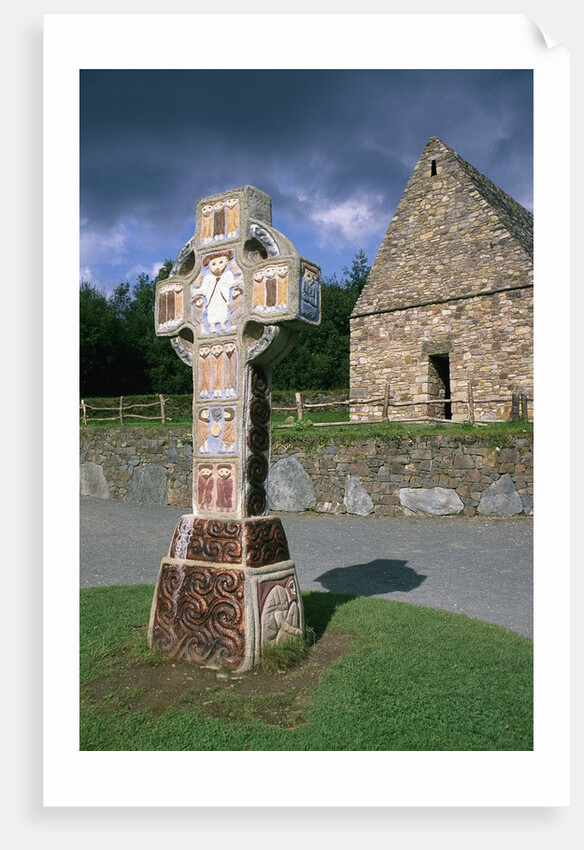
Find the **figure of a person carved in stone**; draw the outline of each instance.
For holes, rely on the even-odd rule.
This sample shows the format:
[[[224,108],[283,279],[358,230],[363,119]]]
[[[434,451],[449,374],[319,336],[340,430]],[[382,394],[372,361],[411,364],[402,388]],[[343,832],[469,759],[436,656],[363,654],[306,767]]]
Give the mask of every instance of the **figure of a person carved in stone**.
[[[235,451],[235,439],[236,435],[235,430],[235,410],[231,407],[226,407],[224,411],[224,423],[222,437],[222,447],[221,452],[226,453]]]
[[[213,470],[212,464],[200,464],[198,468],[197,493],[197,499],[199,507],[205,509],[210,509],[213,498],[213,491],[214,481],[212,476]]]
[[[211,363],[210,354],[211,350],[209,346],[205,345],[200,347],[199,351],[198,374],[198,393],[200,398],[208,398],[211,394]]]
[[[227,341],[224,346],[225,357],[224,364],[224,385],[226,397],[235,397],[237,384],[237,359],[236,346],[235,342]]]
[[[222,396],[223,392],[223,346],[221,343],[215,344],[211,347],[212,359],[212,394],[214,398],[218,398]]]
[[[233,259],[233,251],[229,250],[208,255],[202,260],[206,271],[198,276],[193,285],[193,301],[201,294],[205,299],[205,306],[204,317],[206,321],[201,328],[202,332],[218,332],[228,330],[231,325],[231,319],[229,305],[232,298],[232,290],[236,283],[234,272],[228,265]],[[241,272],[235,267],[235,273],[241,276]]]
[[[231,464],[219,464],[217,468],[217,506],[218,510],[233,510],[233,481],[232,472],[233,468]]]

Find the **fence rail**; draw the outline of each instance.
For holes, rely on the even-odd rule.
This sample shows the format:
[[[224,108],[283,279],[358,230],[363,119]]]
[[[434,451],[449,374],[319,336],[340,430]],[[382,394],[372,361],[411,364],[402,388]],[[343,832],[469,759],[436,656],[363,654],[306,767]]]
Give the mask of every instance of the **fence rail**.
[[[114,421],[119,420],[123,427],[124,419],[140,419],[154,421],[160,420],[163,426],[167,421],[173,421],[166,415],[165,406],[169,399],[165,398],[162,394],[159,394],[158,401],[147,403],[133,403],[124,405],[124,397],[120,396],[119,403],[116,407],[108,406],[97,406],[86,403],[83,399],[80,401],[81,419],[85,427],[90,422]],[[160,411],[160,415],[145,415],[128,412],[133,408],[150,408],[157,407]],[[117,411],[117,415],[104,417],[93,416],[87,417],[88,411]]]
[[[466,407],[469,421],[473,424],[488,424],[476,420],[475,406],[485,404],[500,404],[511,403],[511,420],[528,420],[528,408],[531,398],[524,392],[512,392],[510,396],[491,398],[475,398],[472,380],[467,386],[467,398],[430,398],[420,401],[392,401],[390,395],[390,385],[386,384],[384,396],[368,398],[340,399],[333,402],[325,402],[311,403],[304,401],[300,392],[295,393],[295,407],[272,407],[273,412],[296,412],[298,422],[303,420],[305,410],[320,408],[334,408],[355,405],[382,405],[382,420],[388,420],[390,408],[420,407],[436,405],[461,405]],[[446,424],[458,424],[449,418],[426,415],[397,420],[402,423],[413,422],[438,422]],[[354,425],[359,423],[355,421],[312,423],[316,426],[337,425]],[[293,427],[292,422],[275,426],[279,428]]]
[[[490,424],[476,419],[475,407],[485,404],[500,404],[511,403],[511,419],[529,421],[529,404],[532,400],[527,393],[514,392],[508,397],[497,397],[475,398],[473,384],[469,381],[467,398],[430,398],[420,401],[391,401],[390,384],[386,385],[384,395],[370,398],[350,398],[327,402],[308,402],[304,400],[301,392],[295,392],[295,406],[272,407],[272,412],[285,412],[296,413],[297,421],[303,421],[305,412],[313,409],[334,408],[355,405],[377,405],[382,406],[381,422],[388,420],[391,409],[423,407],[427,409],[432,406],[458,405],[466,407],[469,423],[480,425]],[[162,426],[173,418],[166,416],[165,406],[170,400],[159,393],[158,400],[150,403],[136,403],[124,404],[124,396],[120,396],[119,403],[115,406],[98,406],[87,403],[82,399],[80,403],[81,419],[84,426],[94,422],[117,421],[123,426],[125,419],[139,419],[153,421],[161,421]],[[400,423],[437,422],[444,424],[460,424],[450,418],[434,416],[427,414],[394,420]],[[324,427],[328,425],[352,426],[361,422],[344,420],[332,422],[319,422],[311,423],[316,427]],[[131,411],[135,409],[151,408],[158,407],[161,415],[145,415]],[[108,411],[115,412],[113,416],[100,416],[88,415],[89,411],[103,412]],[[274,428],[292,428],[295,423],[281,423]],[[505,420],[488,420],[492,422]]]

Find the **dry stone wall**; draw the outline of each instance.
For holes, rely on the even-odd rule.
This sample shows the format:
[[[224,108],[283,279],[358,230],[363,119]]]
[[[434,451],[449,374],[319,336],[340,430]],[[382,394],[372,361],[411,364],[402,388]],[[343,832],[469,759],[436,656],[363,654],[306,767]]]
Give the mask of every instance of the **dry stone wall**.
[[[515,439],[512,445],[498,446],[477,441],[474,437],[455,438],[443,435],[395,438],[391,443],[372,438],[360,444],[311,447],[273,443],[268,496],[270,510],[312,510],[337,514],[348,513],[386,517],[421,514],[429,515],[496,516],[531,515],[533,510],[533,448],[531,435]],[[190,507],[191,501],[192,467],[192,437],[182,429],[92,429],[82,431],[80,450],[80,495],[146,504],[165,504],[178,507]]]

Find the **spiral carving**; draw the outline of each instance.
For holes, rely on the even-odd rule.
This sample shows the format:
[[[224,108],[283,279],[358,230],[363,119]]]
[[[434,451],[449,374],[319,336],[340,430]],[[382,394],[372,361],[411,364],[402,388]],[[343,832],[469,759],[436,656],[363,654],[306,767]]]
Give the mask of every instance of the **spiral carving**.
[[[251,424],[260,427],[264,427],[270,422],[271,409],[268,398],[255,396],[251,400],[249,409]]]
[[[280,518],[274,518],[254,520],[246,524],[246,562],[248,567],[259,567],[291,559],[287,539]]]
[[[264,396],[267,394],[269,387],[269,379],[266,371],[262,368],[258,366],[253,366],[252,371],[251,383],[252,389],[252,394],[259,397]]]
[[[251,366],[251,399],[249,405],[249,415],[250,425],[247,435],[247,442],[248,454],[246,464],[247,485],[246,502],[246,512],[248,516],[260,516],[266,512],[267,504],[266,484],[269,468],[270,426],[271,408],[267,394],[269,390],[269,376],[263,368],[256,366]]]
[[[191,518],[191,522],[187,524],[183,516],[176,529],[170,551],[170,557],[217,563],[229,563],[233,564],[242,562],[242,524],[237,521],[224,521],[216,519]]]
[[[236,668],[242,661],[244,656],[244,577],[242,571],[163,563],[161,578],[159,582],[151,632],[151,645],[168,655],[199,664],[223,665]]]

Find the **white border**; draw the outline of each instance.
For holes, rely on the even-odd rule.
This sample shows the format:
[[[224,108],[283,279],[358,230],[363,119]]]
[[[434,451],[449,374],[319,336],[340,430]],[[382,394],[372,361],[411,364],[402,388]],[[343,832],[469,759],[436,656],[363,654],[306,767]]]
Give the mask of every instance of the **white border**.
[[[50,393],[46,394],[44,448],[44,676],[44,806],[134,807],[299,806],[307,807],[564,806],[569,803],[569,520],[553,500],[553,492],[569,491],[569,467],[549,469],[543,450],[554,428],[552,407],[540,402],[537,387],[554,387],[554,395],[567,397],[568,372],[551,374],[557,361],[569,362],[567,323],[569,304],[568,179],[558,180],[558,161],[564,178],[568,171],[568,57],[564,47],[548,48],[533,22],[519,15],[45,15],[44,212],[44,384],[68,389],[74,401],[65,427],[62,407],[55,411]],[[78,606],[78,556],[70,536],[78,514],[78,458],[76,341],[69,329],[77,326],[78,240],[78,71],[82,68],[196,68],[200,32],[220,27],[223,43],[235,45],[232,66],[222,60],[222,67],[259,67],[265,51],[245,49],[245,44],[276,38],[281,49],[269,56],[270,68],[276,55],[282,56],[280,67],[429,68],[534,68],[535,76],[536,366],[536,588],[535,633],[536,659],[536,741],[534,753],[79,753],[76,619]],[[548,331],[556,334],[552,364]],[[61,498],[55,499],[55,481],[61,481]]]

